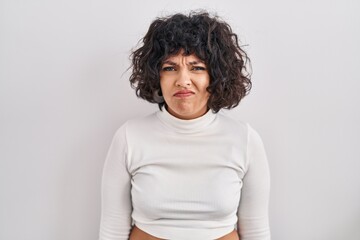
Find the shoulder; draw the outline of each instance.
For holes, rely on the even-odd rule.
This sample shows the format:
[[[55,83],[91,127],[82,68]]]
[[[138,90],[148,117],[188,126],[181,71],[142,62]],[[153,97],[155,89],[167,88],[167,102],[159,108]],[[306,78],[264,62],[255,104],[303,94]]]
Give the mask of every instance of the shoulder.
[[[263,146],[263,142],[261,137],[258,131],[252,127],[248,122],[247,124],[247,131],[248,143],[249,145],[253,144],[254,145]]]
[[[122,125],[120,125],[116,131],[116,132],[127,131],[138,128],[145,127],[150,125],[156,121],[156,112],[155,112],[148,115],[142,116],[137,117],[126,120]]]
[[[242,146],[246,156],[245,169],[249,169],[250,165],[254,166],[259,164],[262,165],[267,166],[267,160],[265,148],[262,138],[257,130],[250,123],[236,119],[226,115],[220,114],[219,117],[220,122],[222,122],[222,128],[227,130],[229,135],[232,139],[236,139]]]
[[[237,133],[241,133],[242,134],[247,135],[248,130],[248,126],[249,127],[247,122],[243,121],[227,115],[221,112],[220,111],[217,115],[218,120],[219,124],[222,129]]]
[[[222,126],[222,127],[226,127],[235,131],[243,131],[249,137],[260,138],[260,136],[257,130],[249,123],[245,121],[237,119],[233,117],[220,112],[219,114],[218,112],[218,117],[219,121]]]
[[[143,136],[152,129],[154,129],[158,121],[156,116],[156,112],[153,113],[148,115],[137,117],[130,119],[126,120],[123,124],[118,127],[115,132],[115,137],[117,138],[121,138],[126,139],[127,142],[130,138],[136,137]]]
[[[247,146],[247,148],[255,146],[259,147],[263,147],[263,143],[262,138],[257,130],[249,123],[235,118],[222,113],[218,113],[219,127],[223,133],[227,133],[237,139],[241,139],[243,143]]]

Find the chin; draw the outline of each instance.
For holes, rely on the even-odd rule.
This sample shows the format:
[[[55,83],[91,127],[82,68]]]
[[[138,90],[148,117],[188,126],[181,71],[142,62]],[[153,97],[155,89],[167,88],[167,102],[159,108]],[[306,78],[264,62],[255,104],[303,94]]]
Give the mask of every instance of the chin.
[[[203,115],[202,111],[185,110],[185,109],[183,110],[179,110],[173,111],[173,115],[177,115],[175,116],[181,119],[189,119],[187,120],[197,118]]]

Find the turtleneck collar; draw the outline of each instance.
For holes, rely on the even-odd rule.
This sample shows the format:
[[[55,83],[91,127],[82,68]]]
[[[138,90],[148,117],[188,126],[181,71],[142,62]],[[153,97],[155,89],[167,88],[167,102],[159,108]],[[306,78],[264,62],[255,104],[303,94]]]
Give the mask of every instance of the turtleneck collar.
[[[158,111],[156,114],[157,116],[166,126],[171,128],[178,132],[187,133],[189,133],[198,132],[202,130],[212,123],[215,119],[217,115],[213,113],[211,109],[209,110],[203,115],[199,117],[194,119],[186,120],[180,119],[172,115],[167,111],[165,107],[161,110],[163,111]]]

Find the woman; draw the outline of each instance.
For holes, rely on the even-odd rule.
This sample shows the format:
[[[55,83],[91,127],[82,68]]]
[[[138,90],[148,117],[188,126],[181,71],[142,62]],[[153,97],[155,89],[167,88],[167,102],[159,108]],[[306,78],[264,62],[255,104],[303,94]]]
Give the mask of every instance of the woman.
[[[152,103],[158,103],[160,110],[146,117],[127,121],[116,132],[108,152],[104,167],[102,187],[102,212],[100,232],[100,240],[153,240],[157,239],[198,240],[220,239],[225,240],[270,240],[268,219],[269,173],[267,159],[261,138],[249,124],[229,118],[218,112],[223,108],[229,109],[235,107],[251,88],[250,77],[246,70],[247,56],[238,44],[237,35],[233,33],[229,25],[205,12],[187,14],[177,14],[164,18],[158,18],[151,25],[143,41],[143,45],[132,53],[133,70],[130,81],[138,96]]]

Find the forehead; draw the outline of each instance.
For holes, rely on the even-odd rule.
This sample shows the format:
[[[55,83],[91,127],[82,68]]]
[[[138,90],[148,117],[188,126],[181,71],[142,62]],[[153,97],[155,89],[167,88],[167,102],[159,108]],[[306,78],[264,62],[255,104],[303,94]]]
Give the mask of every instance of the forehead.
[[[184,53],[182,52],[179,53],[174,55],[171,55],[164,59],[164,63],[168,62],[172,62],[177,63],[183,61],[188,62],[192,62],[205,63],[201,59],[194,54],[186,55],[182,54]]]

